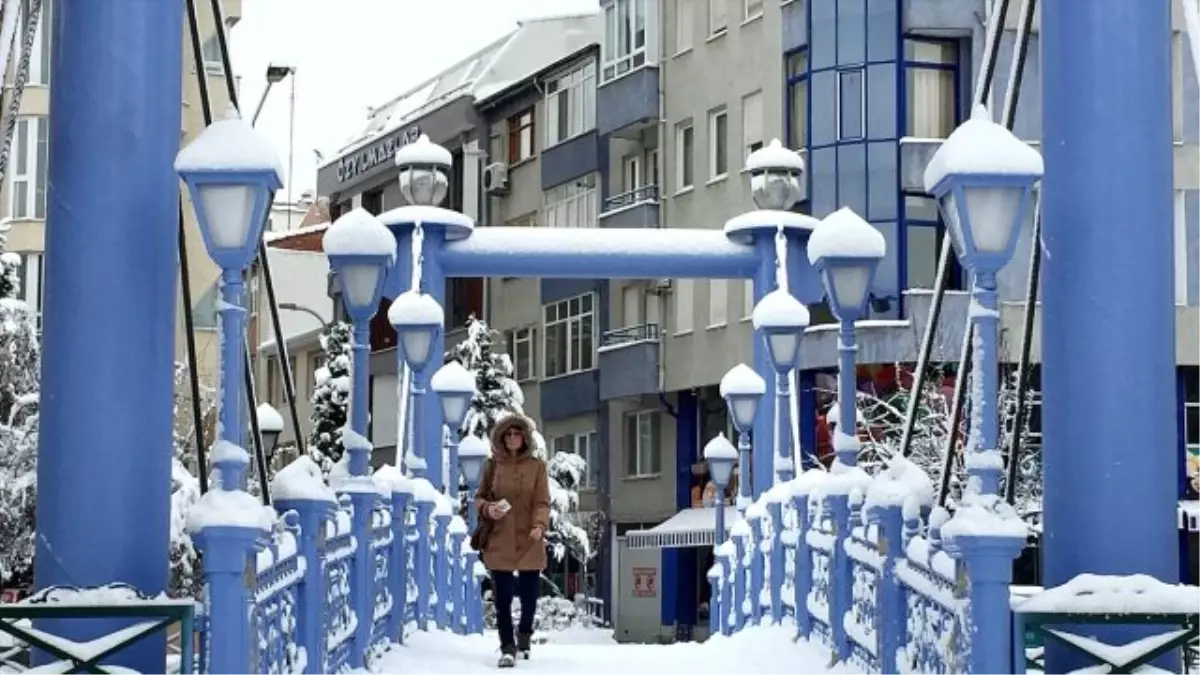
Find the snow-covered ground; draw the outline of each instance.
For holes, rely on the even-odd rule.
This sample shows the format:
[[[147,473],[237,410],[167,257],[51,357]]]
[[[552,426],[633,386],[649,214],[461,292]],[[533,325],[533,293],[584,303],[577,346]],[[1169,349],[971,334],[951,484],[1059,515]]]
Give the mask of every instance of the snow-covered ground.
[[[616,644],[610,630],[579,628],[550,633],[546,644],[534,644],[530,661],[518,661],[516,671],[565,674],[637,672],[727,675],[732,672],[741,675],[787,673],[853,673],[853,669],[842,666],[829,669],[830,649],[804,641],[793,642],[794,627],[765,626],[747,629],[730,638],[718,637],[703,643],[684,643],[673,645],[644,645]],[[394,645],[375,668],[380,673],[424,675],[476,673],[495,673],[499,656],[497,635],[490,631],[484,635],[459,636],[443,632],[413,632],[406,645]]]

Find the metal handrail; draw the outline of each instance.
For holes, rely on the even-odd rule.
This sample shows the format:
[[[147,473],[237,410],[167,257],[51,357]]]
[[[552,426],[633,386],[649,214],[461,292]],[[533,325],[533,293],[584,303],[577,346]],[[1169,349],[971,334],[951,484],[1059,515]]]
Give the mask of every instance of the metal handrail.
[[[659,198],[659,187],[655,185],[645,185],[634,189],[611,196],[604,201],[601,214],[645,202],[657,202]]]
[[[642,341],[658,341],[661,337],[661,329],[657,323],[644,323],[606,331],[601,336],[601,346],[612,346]]]

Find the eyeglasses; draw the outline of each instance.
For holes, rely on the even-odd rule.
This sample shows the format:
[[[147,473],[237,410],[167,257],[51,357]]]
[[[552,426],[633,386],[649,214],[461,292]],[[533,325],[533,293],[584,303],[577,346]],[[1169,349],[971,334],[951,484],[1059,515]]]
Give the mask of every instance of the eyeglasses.
[[[504,436],[507,437],[523,437],[524,433],[517,429],[511,429],[505,431]]]

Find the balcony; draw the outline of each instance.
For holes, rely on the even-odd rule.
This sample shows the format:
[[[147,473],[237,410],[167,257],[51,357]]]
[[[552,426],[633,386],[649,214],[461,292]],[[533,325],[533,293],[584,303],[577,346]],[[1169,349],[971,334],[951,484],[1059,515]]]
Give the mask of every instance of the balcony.
[[[600,375],[599,396],[602,401],[659,392],[660,354],[660,329],[658,324],[649,323],[608,331],[602,334],[598,357]]]
[[[597,130],[600,135],[614,134],[620,136],[640,131],[645,125],[656,123],[659,117],[659,73],[656,67],[644,66],[600,85],[597,91]]]
[[[906,27],[906,34],[934,37],[958,37],[970,35],[971,29],[977,23],[976,12],[979,4],[971,0],[912,0],[902,4],[904,13],[902,25]],[[1014,17],[1015,12],[1009,12],[1009,21]]]
[[[659,228],[659,188],[655,185],[647,185],[612,196],[605,200],[599,219],[599,226],[603,228]]]

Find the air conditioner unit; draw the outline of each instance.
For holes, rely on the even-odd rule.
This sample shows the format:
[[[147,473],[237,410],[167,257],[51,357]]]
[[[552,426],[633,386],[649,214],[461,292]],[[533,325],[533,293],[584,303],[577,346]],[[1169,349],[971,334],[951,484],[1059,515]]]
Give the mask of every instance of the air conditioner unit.
[[[484,169],[483,174],[483,186],[486,193],[494,195],[503,195],[507,194],[509,189],[508,170],[508,165],[502,162],[498,162],[487,165]]]
[[[672,287],[672,279],[668,278],[660,278],[652,281],[649,286],[648,292],[652,294],[660,294],[658,295],[669,293]]]

